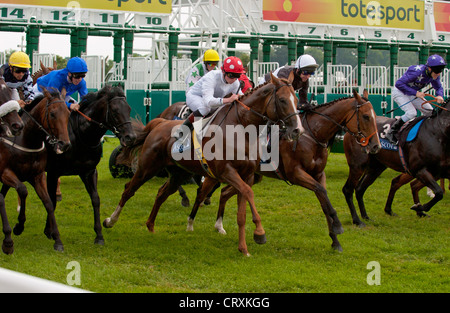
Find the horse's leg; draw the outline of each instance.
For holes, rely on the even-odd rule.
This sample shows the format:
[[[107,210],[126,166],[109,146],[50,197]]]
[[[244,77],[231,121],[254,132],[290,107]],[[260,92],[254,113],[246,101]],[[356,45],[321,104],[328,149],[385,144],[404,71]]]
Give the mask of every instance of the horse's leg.
[[[225,208],[227,202],[230,198],[238,193],[236,189],[233,187],[229,185],[226,186],[222,188],[220,197],[219,206],[216,219],[215,228],[218,232],[222,234],[226,234],[226,232],[224,228],[223,227],[223,220]]]
[[[58,251],[64,251],[63,243],[61,241],[60,236],[55,217],[53,204],[48,193],[46,181],[46,177],[45,172],[38,175],[34,178],[34,181],[30,181],[35,189],[36,192],[39,197],[44,205],[47,211],[47,218],[50,224],[51,236],[55,241],[54,245],[54,249]]]
[[[425,186],[420,180],[416,179],[414,181],[410,183],[410,186],[413,198],[413,201],[415,205],[422,205],[420,204],[419,191]]]
[[[392,210],[392,205],[395,194],[400,187],[408,183],[412,180],[415,179],[409,175],[405,173],[404,173],[400,175],[391,180],[391,185],[384,211],[385,211],[385,213],[392,216],[396,216],[396,215]]]
[[[149,171],[149,167],[139,167],[129,182],[125,184],[125,187],[118,205],[115,210],[110,217],[106,218],[103,222],[103,226],[106,228],[112,228],[119,219],[121,212],[123,208],[126,203],[144,183],[157,174],[157,173],[162,167],[157,164],[159,166],[153,167],[155,170]]]
[[[372,185],[374,182],[381,174],[386,168],[385,166],[370,166],[361,179],[355,189],[355,196],[357,200],[362,219],[369,220],[371,219],[368,216],[366,211],[363,197],[368,187]]]
[[[2,221],[2,229],[5,237],[2,244],[2,250],[5,254],[9,255],[13,253],[14,251],[14,243],[12,239],[11,234],[12,230],[9,224],[6,212],[5,203],[4,198],[2,194],[0,194],[0,213]]]
[[[104,245],[104,239],[102,233],[102,226],[100,220],[100,200],[97,189],[98,173],[96,169],[79,175],[84,184],[87,191],[90,197],[93,208],[94,216],[94,230],[96,234],[96,237],[94,242],[95,244]]]
[[[24,224],[26,219],[26,199],[28,192],[26,187],[18,178],[15,173],[9,170],[10,169],[5,169],[2,176],[3,185],[0,191],[4,198],[11,187],[15,188],[18,194],[19,200],[20,212],[19,210],[18,222],[13,230],[15,235],[19,235],[23,232],[24,228]]]
[[[422,169],[416,174],[416,178],[418,178],[423,184],[431,189],[435,195],[431,200],[423,205],[424,206],[419,205],[415,205],[410,209],[416,211],[417,215],[421,217],[424,216],[428,216],[423,212],[428,212],[433,206],[443,198],[443,191],[433,177],[426,169]]]
[[[361,221],[356,211],[353,201],[353,194],[361,176],[363,175],[364,171],[357,167],[352,167],[349,163],[349,175],[345,184],[342,190],[344,195],[352,217],[353,224],[354,224],[360,227],[366,227],[365,223]]]
[[[182,182],[191,177],[193,174],[183,171],[179,170],[176,174],[171,174],[169,178],[160,188],[156,197],[152,210],[146,223],[147,227],[150,232],[154,232],[154,223],[160,207],[165,201],[168,197],[177,191]]]
[[[182,197],[181,205],[184,207],[188,207],[190,206],[190,202],[188,197],[187,196],[185,191],[181,185],[178,188],[179,195]]]
[[[209,193],[206,198],[204,202],[205,205],[209,205],[211,202],[211,198],[214,192],[219,188],[220,188],[221,184],[222,183],[218,182],[216,184]]]
[[[53,206],[53,210],[55,211],[57,206],[57,198],[56,194],[57,190],[57,186],[59,178],[58,176],[51,172],[47,172],[47,190]],[[50,240],[51,236],[51,231],[49,218],[47,217],[46,225],[45,228],[44,232]]]
[[[338,218],[336,210],[333,207],[327,195],[327,192],[323,185],[323,181],[320,183],[300,167],[298,165],[295,169],[288,174],[288,178],[291,183],[301,186],[310,190],[314,192],[320,204],[325,215],[329,231],[329,235],[332,240],[332,248],[338,251],[342,251],[342,248],[337,238],[337,234],[342,234],[344,231],[341,223]]]
[[[193,231],[193,226],[194,220],[201,203],[203,202],[207,195],[213,188],[216,184],[217,182],[218,181],[209,177],[205,177],[205,179],[203,183],[197,190],[197,194],[194,205],[190,214],[188,218],[188,222],[187,231]]]

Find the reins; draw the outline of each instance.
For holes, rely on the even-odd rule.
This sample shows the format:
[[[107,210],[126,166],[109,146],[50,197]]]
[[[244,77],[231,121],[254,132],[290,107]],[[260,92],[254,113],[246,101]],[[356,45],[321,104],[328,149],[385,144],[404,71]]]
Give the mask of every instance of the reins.
[[[93,123],[95,124],[99,127],[104,129],[109,130],[115,134],[116,136],[121,133],[117,129],[125,124],[130,123],[131,123],[131,121],[127,121],[121,124],[117,125],[111,125],[108,123],[109,109],[109,100],[107,103],[107,110],[105,118],[106,122],[105,124],[97,121],[88,116],[79,110],[75,111],[77,112],[88,121]],[[112,98],[110,102],[120,99],[125,99],[125,97],[123,96],[117,96],[113,98]]]
[[[428,103],[431,105],[446,111],[450,111],[447,108],[440,106],[437,104],[437,98],[435,96],[426,93],[425,96],[428,96],[432,98],[431,100],[428,100],[422,103],[421,107],[426,110],[423,106]]]
[[[371,102],[367,101],[363,103],[356,105],[356,109],[348,120],[346,120],[343,126],[337,122],[327,115],[320,112],[315,111],[314,109],[306,111],[305,112],[302,123],[307,126],[308,130],[312,136],[311,138],[317,142],[321,146],[326,148],[327,145],[319,142],[315,137],[312,132],[306,119],[306,116],[308,112],[314,113],[327,119],[336,125],[340,130],[348,133],[354,137],[358,144],[364,147],[368,145],[372,137],[377,134],[376,130],[368,136],[366,136],[361,132],[360,127],[359,115],[358,113],[360,107]],[[349,130],[350,129],[346,126],[349,122],[355,115],[356,113],[357,121],[358,133],[355,133]]]
[[[49,133],[28,111],[22,110],[37,126],[41,131],[45,133],[46,137],[46,139],[50,145],[54,145],[57,144],[58,140],[57,139],[54,135]],[[49,102],[48,97],[47,100],[46,108],[52,104],[54,103],[63,102],[65,103],[64,100],[57,100]],[[51,129],[50,124],[47,122],[49,121],[48,114],[48,108],[46,111],[46,115],[47,123],[49,124],[49,128]]]

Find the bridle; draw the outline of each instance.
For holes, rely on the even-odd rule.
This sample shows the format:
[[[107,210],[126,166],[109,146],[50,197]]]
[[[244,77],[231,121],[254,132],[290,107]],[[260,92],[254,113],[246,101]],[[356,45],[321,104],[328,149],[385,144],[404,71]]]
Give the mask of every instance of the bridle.
[[[354,137],[357,143],[363,147],[367,146],[369,143],[371,138],[377,134],[377,129],[371,134],[369,136],[365,136],[362,132],[360,126],[360,122],[359,109],[364,105],[371,102],[367,101],[361,104],[357,103],[354,110],[352,115],[345,122],[343,126],[330,117],[329,116],[316,111],[314,109],[305,111],[305,113],[303,117],[302,124],[307,126],[309,132],[313,137],[316,142],[322,146],[326,147],[327,145],[321,143],[316,139],[311,131],[307,121],[306,116],[308,112],[314,113],[323,117],[329,120],[333,123],[343,131],[348,133]],[[352,132],[346,125],[352,120],[355,115],[357,120],[357,133]]]
[[[117,97],[113,97],[110,101],[107,101],[107,106],[106,110],[105,123],[102,123],[95,120],[85,114],[79,110],[76,111],[87,120],[95,124],[101,128],[108,130],[115,134],[114,135],[118,136],[120,133],[118,129],[124,125],[130,123],[131,125],[131,121],[126,121],[117,125],[116,125],[115,121],[114,116],[111,112],[110,107],[110,103],[117,100],[124,101],[125,101],[126,97],[124,96],[115,96]],[[109,122],[109,119],[111,119],[112,123]]]
[[[65,101],[60,99],[57,99],[50,101],[46,98],[47,100],[45,116],[47,123],[50,132],[49,132],[31,115],[28,111],[24,110],[23,111],[37,126],[41,131],[45,133],[47,142],[52,146],[56,145],[58,143],[58,139],[56,137],[53,133],[52,128],[50,125],[49,111],[48,109],[50,105],[57,103],[64,103],[65,106]]]
[[[271,120],[268,116],[258,112],[245,104],[242,102],[238,100],[235,101],[247,110],[255,114],[261,118],[265,121],[266,121],[266,125],[272,125],[281,124],[280,127],[280,131],[286,129],[286,121],[291,118],[291,117],[299,114],[300,113],[296,112],[289,114],[285,117],[283,118],[279,118],[279,114],[280,106],[277,94],[278,90],[284,87],[292,87],[292,84],[289,83],[278,87],[276,86],[275,86],[272,94],[268,102],[269,102],[274,98],[275,107],[275,111],[278,117],[278,120],[276,121]],[[238,113],[237,116],[239,116]]]

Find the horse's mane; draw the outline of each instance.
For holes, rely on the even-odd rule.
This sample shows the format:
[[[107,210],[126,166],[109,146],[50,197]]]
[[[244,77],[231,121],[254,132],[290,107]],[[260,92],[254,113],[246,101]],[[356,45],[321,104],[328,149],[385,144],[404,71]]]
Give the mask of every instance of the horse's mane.
[[[11,93],[10,88],[8,88],[3,78],[0,77],[0,104],[2,104],[10,100],[11,100]]]
[[[81,102],[80,103],[80,108],[82,111],[84,107],[88,106],[93,102],[103,98],[103,97],[107,97],[108,101],[115,97],[125,97],[125,94],[122,88],[118,86],[105,85],[102,89],[97,92],[91,92],[84,96]]]
[[[271,81],[266,81],[268,82],[264,82],[264,83],[257,86],[255,88],[249,89],[242,95],[239,98],[239,100],[243,100],[250,96],[256,91],[262,88],[271,83]],[[289,84],[288,80],[284,78],[279,78],[279,80],[287,84]]]
[[[29,112],[46,96],[43,94],[38,94],[32,101],[32,102],[26,105],[25,104],[24,110],[28,111]],[[60,96],[61,96],[59,91],[55,88],[51,88],[47,90],[51,95],[54,98],[58,98],[59,100]]]

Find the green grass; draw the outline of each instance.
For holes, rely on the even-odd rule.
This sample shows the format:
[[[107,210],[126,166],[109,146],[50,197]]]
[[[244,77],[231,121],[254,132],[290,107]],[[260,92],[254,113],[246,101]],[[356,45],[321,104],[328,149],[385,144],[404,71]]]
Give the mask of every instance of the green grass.
[[[127,204],[118,223],[111,229],[104,229],[105,246],[94,245],[93,216],[89,197],[79,177],[62,177],[63,201],[58,204],[56,216],[65,251],[60,253],[53,250],[53,242],[43,235],[46,213],[30,185],[25,230],[21,236],[14,236],[15,250],[13,255],[0,254],[0,267],[6,268],[63,283],[70,272],[66,267],[69,261],[78,261],[81,267],[81,288],[97,292],[281,292],[291,293],[304,292],[450,292],[449,264],[450,200],[448,191],[441,202],[432,209],[429,218],[419,218],[408,208],[413,204],[409,186],[402,187],[392,206],[398,217],[386,216],[383,210],[391,179],[398,174],[388,169],[367,191],[365,198],[368,213],[371,219],[364,230],[352,225],[351,218],[341,190],[348,172],[344,154],[332,154],[327,165],[327,190],[346,232],[339,237],[344,251],[339,253],[331,249],[331,240],[328,236],[325,218],[316,198],[311,191],[276,180],[265,178],[262,183],[254,186],[255,199],[267,236],[266,245],[258,245],[252,241],[254,227],[247,209],[247,244],[252,257],[244,257],[238,250],[238,238],[236,220],[236,198],[231,199],[225,213],[224,227],[229,234],[220,236],[214,229],[219,192],[212,197],[212,205],[200,208],[192,234],[185,231],[190,208],[181,208],[179,195],[172,195],[161,208],[156,221],[154,234],[150,234],[145,227],[157,190],[166,179],[155,178],[145,184]],[[104,145],[104,156],[99,166],[99,192],[101,199],[101,220],[109,216],[116,207],[127,179],[113,179],[108,170],[109,155],[117,144],[117,139],[108,139]],[[378,261],[381,267],[381,285],[369,286],[366,279],[371,270],[366,267],[370,261]],[[17,222],[16,193],[11,190],[6,199],[9,219],[12,226]],[[184,186],[193,204],[196,189],[193,184]],[[421,191],[422,202],[428,200],[425,191]]]

